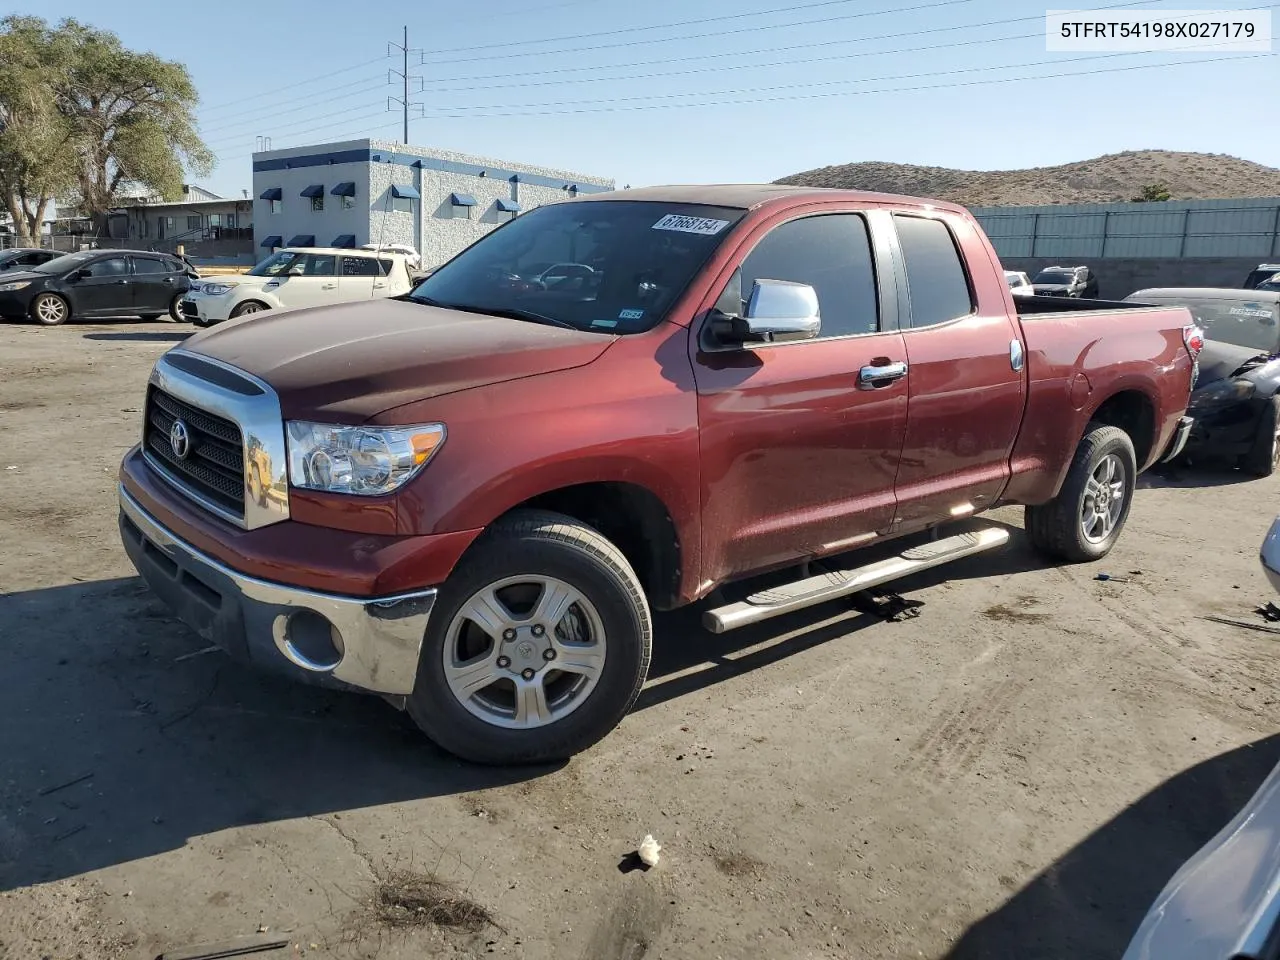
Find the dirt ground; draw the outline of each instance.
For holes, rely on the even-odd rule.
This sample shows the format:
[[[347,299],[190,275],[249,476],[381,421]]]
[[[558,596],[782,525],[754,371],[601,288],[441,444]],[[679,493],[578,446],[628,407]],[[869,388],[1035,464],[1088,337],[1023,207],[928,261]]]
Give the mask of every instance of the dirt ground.
[[[889,624],[835,604],[719,638],[699,630],[697,609],[659,618],[653,675],[634,713],[597,748],[558,769],[487,771],[442,756],[382,700],[318,691],[267,679],[209,652],[140,585],[116,540],[115,467],[137,435],[147,368],[187,328],[127,321],[48,328],[0,325],[0,958],[152,959],[168,949],[257,935],[288,940],[272,957],[697,958],[1117,958],[1149,903],[1180,862],[1224,824],[1280,757],[1277,638],[1199,619],[1209,613],[1248,620],[1271,595],[1256,558],[1280,485],[1223,472],[1144,477],[1122,544],[1097,566],[1047,568],[1016,534],[1006,549],[900,584],[900,593],[923,602],[918,618]],[[369,909],[380,882],[408,870],[452,882],[496,919],[478,931],[383,924]],[[661,863],[649,872],[619,870],[647,832],[662,844]],[[1017,527],[1021,512],[1005,509],[991,519]],[[1099,571],[1131,581],[1095,582]]]

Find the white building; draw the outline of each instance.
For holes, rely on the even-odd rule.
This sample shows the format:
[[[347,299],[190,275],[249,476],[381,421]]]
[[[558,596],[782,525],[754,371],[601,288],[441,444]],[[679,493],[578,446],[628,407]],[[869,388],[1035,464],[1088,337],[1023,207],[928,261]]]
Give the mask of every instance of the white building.
[[[614,190],[613,179],[367,139],[261,152],[253,154],[254,241],[262,256],[279,246],[321,246],[354,247],[369,243],[409,243],[422,254],[423,267],[436,267],[496,226],[534,207],[587,193]]]

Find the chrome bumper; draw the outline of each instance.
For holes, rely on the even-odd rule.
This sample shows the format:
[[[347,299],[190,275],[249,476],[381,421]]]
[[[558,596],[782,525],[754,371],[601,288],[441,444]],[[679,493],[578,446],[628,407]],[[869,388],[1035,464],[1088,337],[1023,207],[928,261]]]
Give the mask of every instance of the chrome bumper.
[[[235,657],[312,682],[337,681],[339,685],[386,695],[407,695],[413,692],[424,634],[437,591],[433,589],[380,598],[360,598],[323,594],[248,577],[197,551],[162,526],[121,486],[119,490],[121,535],[125,549],[144,580],[197,633]]]
[[[1280,592],[1280,518],[1277,518],[1271,526],[1264,540],[1260,553],[1260,559],[1265,572],[1275,591]]]
[[[1167,463],[1177,458],[1185,448],[1194,423],[1194,419],[1184,415],[1180,419],[1174,435],[1159,462]]]

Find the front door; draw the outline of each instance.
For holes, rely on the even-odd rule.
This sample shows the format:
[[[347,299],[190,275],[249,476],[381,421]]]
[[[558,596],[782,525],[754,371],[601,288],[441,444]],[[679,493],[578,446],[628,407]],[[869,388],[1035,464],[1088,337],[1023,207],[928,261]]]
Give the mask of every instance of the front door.
[[[755,280],[768,279],[808,283],[817,291],[822,326],[818,339],[717,350],[701,337],[693,346],[701,445],[704,582],[717,582],[739,574],[856,546],[890,528],[895,506],[894,485],[907,418],[907,386],[904,379],[859,387],[860,369],[906,361],[903,339],[879,295],[887,272],[889,298],[894,289],[888,254],[873,256],[866,217],[850,212],[797,218],[764,226],[745,238],[741,252],[732,259],[718,309],[739,314]]]
[[[340,298],[340,279],[337,268],[337,257],[332,254],[307,253],[298,255],[294,262],[264,286],[264,290],[274,291],[285,309],[316,306],[337,302]]]
[[[897,506],[894,529],[900,533],[989,508],[1009,480],[1009,460],[1024,410],[1024,386],[1019,329],[1008,308],[1004,290],[995,285],[978,293],[966,273],[959,250],[965,249],[972,262],[989,262],[969,222],[957,216],[931,217],[897,214],[893,216],[905,277],[906,308],[900,312],[909,369],[910,407],[896,488]]]
[[[130,315],[134,309],[131,277],[128,257],[122,254],[95,259],[80,268],[81,277],[71,287],[75,301],[74,309],[77,314],[88,316]]]

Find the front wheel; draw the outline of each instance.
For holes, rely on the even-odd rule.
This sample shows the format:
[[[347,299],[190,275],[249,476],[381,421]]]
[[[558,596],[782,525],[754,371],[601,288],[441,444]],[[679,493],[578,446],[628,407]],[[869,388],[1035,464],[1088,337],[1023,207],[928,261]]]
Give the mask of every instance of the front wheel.
[[[46,326],[54,326],[63,324],[70,316],[70,309],[66,300],[56,294],[50,293],[41,293],[31,303],[31,316],[39,323]]]
[[[263,311],[269,309],[266,305],[260,302],[252,300],[248,300],[240,304],[231,312],[230,317],[235,318]]]
[[[1258,477],[1266,477],[1272,475],[1280,464],[1280,398],[1274,397],[1268,401],[1260,414],[1253,444],[1249,452],[1242,457],[1240,464],[1243,469]]]
[[[1079,444],[1061,490],[1055,499],[1043,505],[1027,507],[1025,513],[1026,532],[1036,549],[1047,556],[1076,563],[1093,561],[1106,556],[1115,545],[1126,522],[1136,483],[1137,469],[1135,452],[1130,437],[1121,428],[1091,423]]]
[[[175,322],[181,322],[185,319],[182,311],[181,304],[185,294],[177,294],[171,301],[168,312],[171,319]]]
[[[521,511],[494,525],[477,543],[444,585],[426,631],[415,688],[407,703],[408,712],[421,729],[442,748],[464,759],[487,764],[537,763],[568,758],[602,739],[620,722],[635,701],[648,670],[652,643],[651,616],[639,581],[623,554],[597,531],[569,517],[543,511]]]

